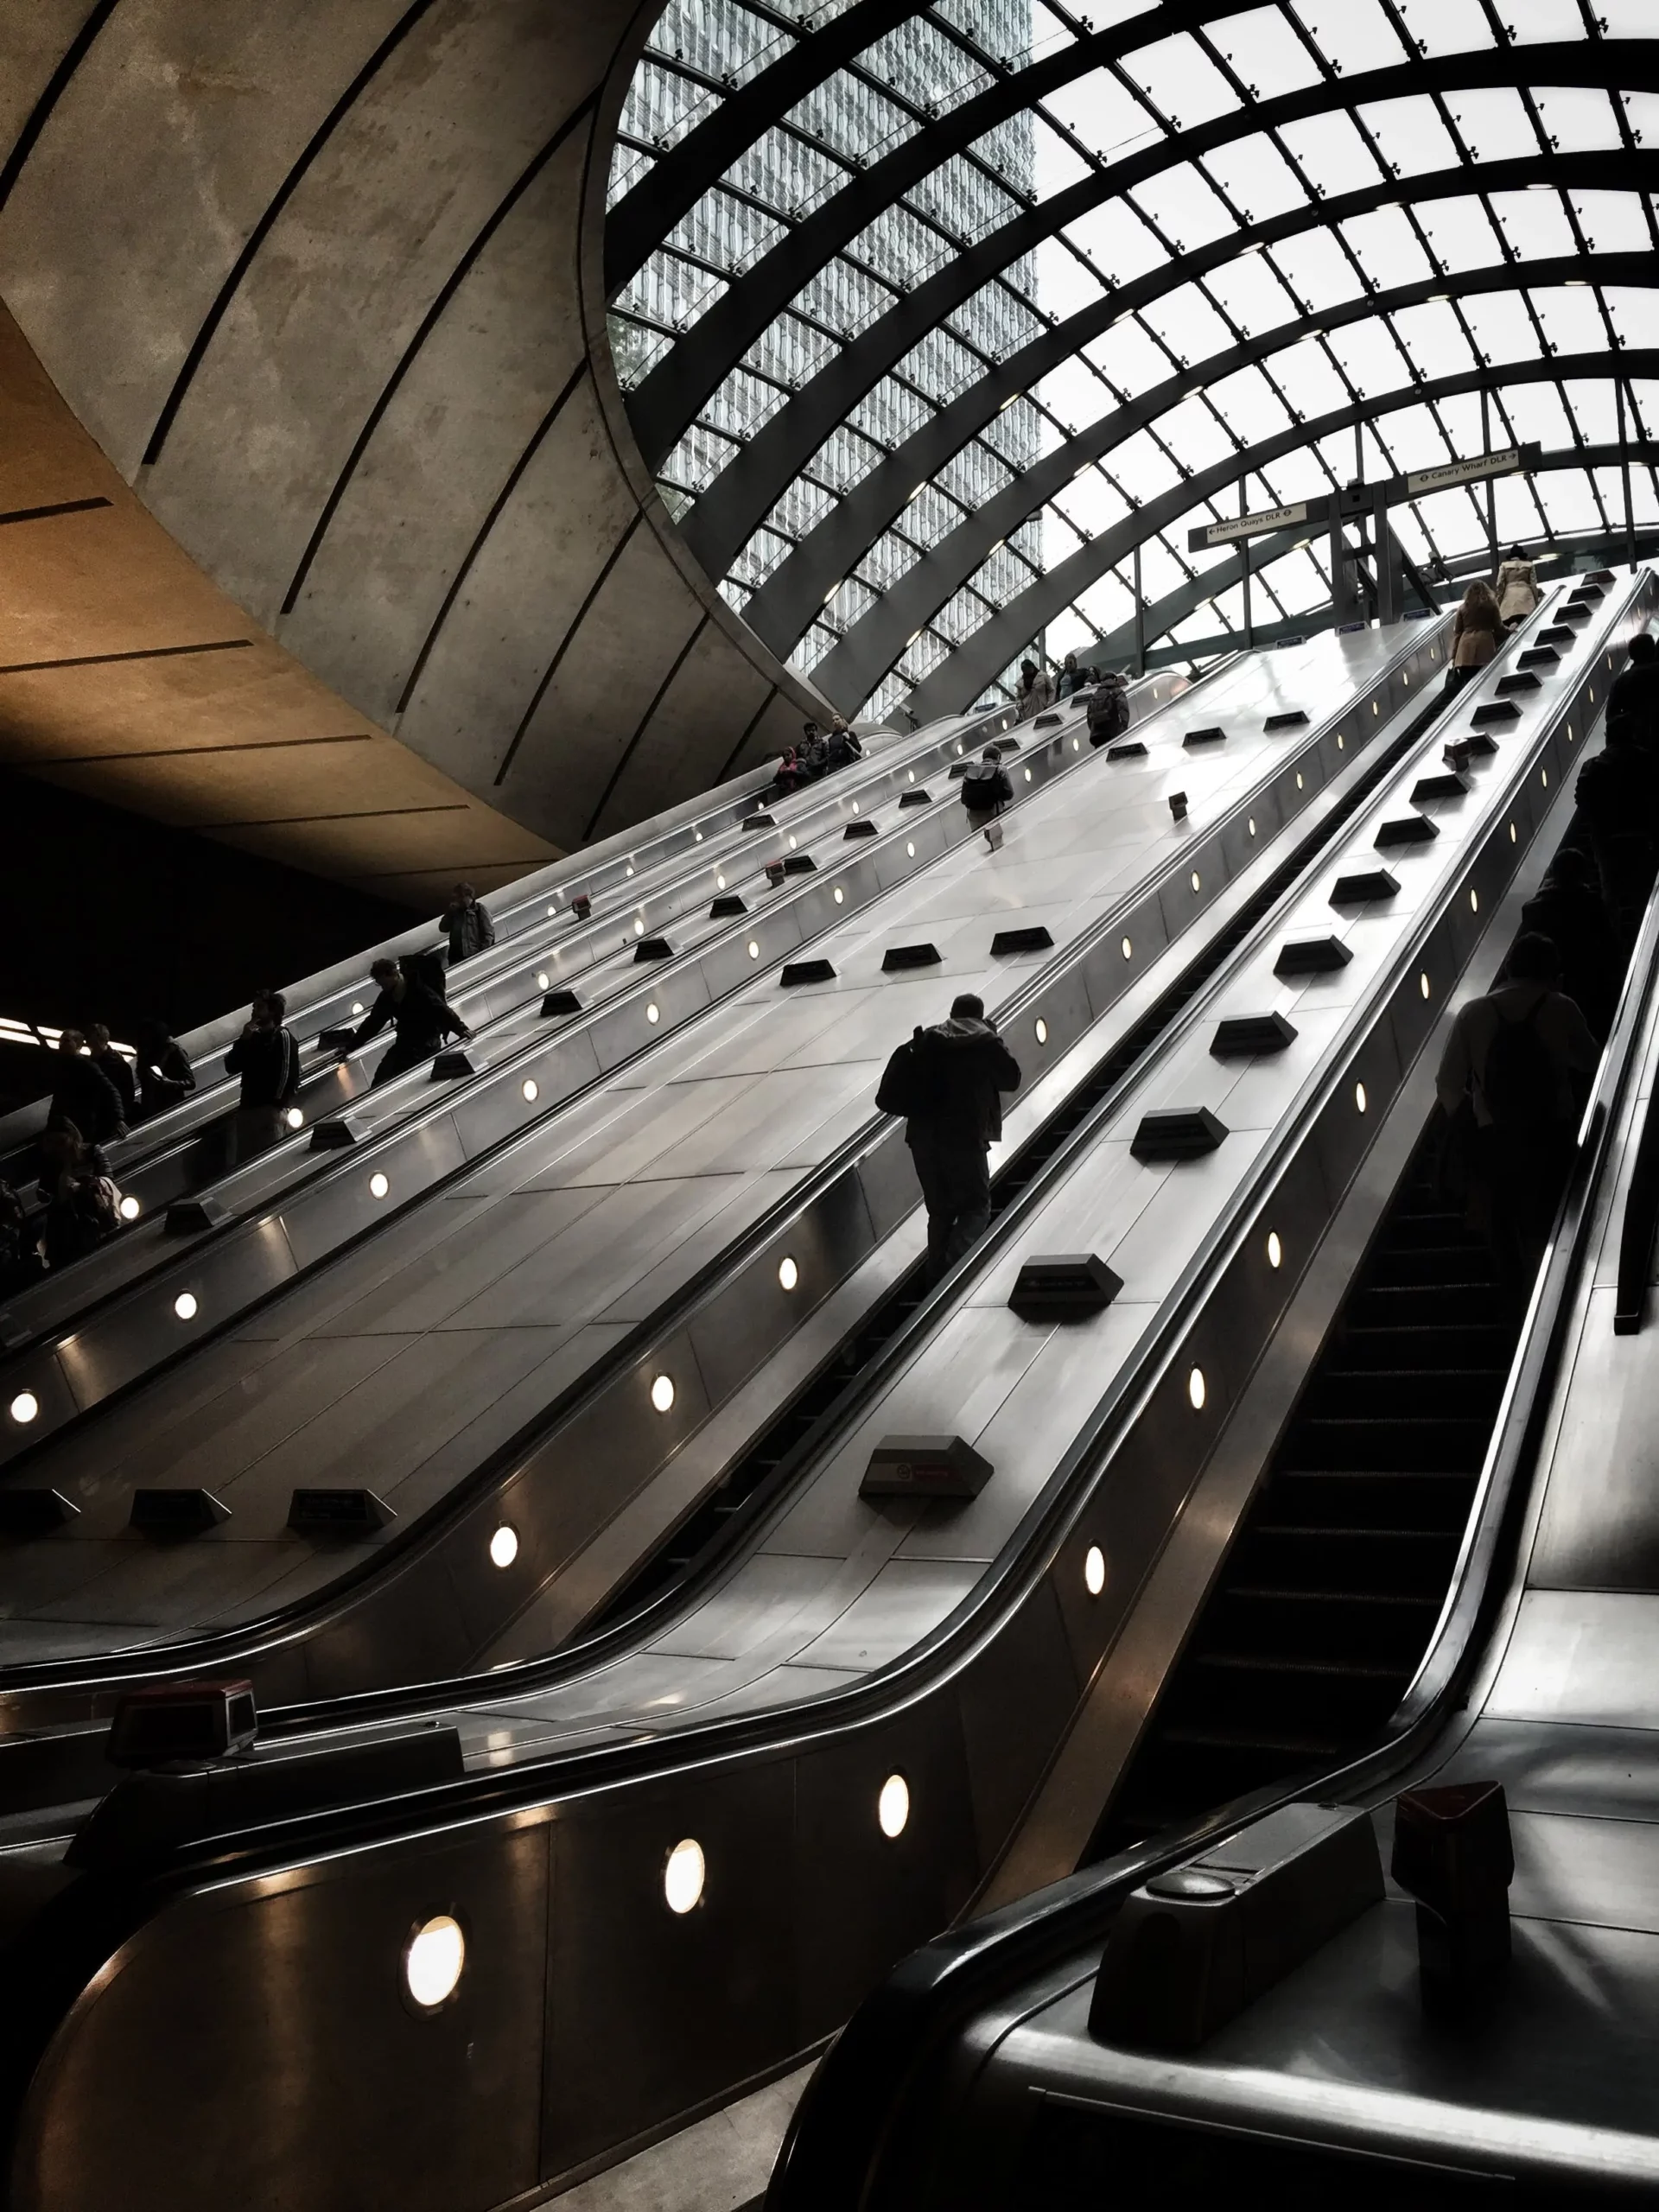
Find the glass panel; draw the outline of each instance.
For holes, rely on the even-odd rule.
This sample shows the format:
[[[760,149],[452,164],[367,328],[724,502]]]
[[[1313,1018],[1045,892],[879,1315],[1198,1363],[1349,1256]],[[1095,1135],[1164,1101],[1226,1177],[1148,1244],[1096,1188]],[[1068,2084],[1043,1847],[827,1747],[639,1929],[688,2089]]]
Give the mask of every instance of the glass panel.
[[[1146,92],[1158,110],[1176,129],[1189,128],[1236,111],[1240,104],[1226,80],[1192,37],[1183,33],[1138,49],[1122,57],[1124,73]]]
[[[1179,479],[1174,463],[1145,430],[1136,432],[1109,457],[1111,472],[1131,499],[1141,504],[1170,488]]]
[[[1618,96],[1624,109],[1627,123],[1637,143],[1650,148],[1659,144],[1659,94],[1621,91]]]
[[[1235,453],[1234,441],[1202,397],[1190,397],[1160,418],[1157,427],[1159,434],[1188,470],[1202,470],[1229,460]]]
[[[1409,34],[1418,41],[1421,51],[1428,56],[1492,48],[1492,35],[1479,0],[1397,0],[1399,11]]]
[[[1335,237],[1325,231],[1309,231],[1280,243],[1270,249],[1271,258],[1294,292],[1313,314],[1363,296],[1361,279]]]
[[[1464,491],[1455,490],[1435,493],[1414,503],[1422,525],[1443,555],[1451,557],[1474,551],[1484,543],[1484,529],[1473,503]]]
[[[1174,245],[1177,251],[1192,251],[1232,232],[1236,227],[1232,215],[1198,168],[1190,163],[1184,163],[1136,187],[1132,195],[1136,204]]]
[[[1231,349],[1236,341],[1201,288],[1189,283],[1153,302],[1141,311],[1141,321],[1186,362],[1198,362]]]
[[[1565,204],[1558,192],[1521,191],[1491,194],[1491,206],[1510,248],[1522,259],[1577,258],[1579,251]]]
[[[1129,202],[1115,199],[1077,220],[1067,232],[1112,283],[1120,286],[1167,264],[1170,257]]]
[[[1557,472],[1538,477],[1535,486],[1549,527],[1554,531],[1588,532],[1600,529],[1601,518],[1588,476],[1583,473]]]
[[[1553,349],[1568,354],[1605,351],[1607,343],[1605,328],[1594,292],[1586,287],[1583,289],[1548,288],[1533,291],[1529,296]]]
[[[1372,321],[1338,328],[1331,334],[1328,344],[1363,399],[1397,389],[1408,374],[1398,347],[1383,323]]]
[[[1468,298],[1463,303],[1463,310],[1478,346],[1493,361],[1509,361],[1536,357],[1538,348],[1536,331],[1521,298],[1516,294],[1496,294]]]
[[[1096,68],[1057,88],[1044,102],[1047,109],[1084,143],[1108,158],[1118,158],[1164,136],[1160,126],[1135,95],[1110,71]]]
[[[1410,57],[1376,0],[1313,0],[1301,10],[1304,23],[1325,54],[1344,77],[1367,71],[1398,67]]]
[[[1611,380],[1569,379],[1561,389],[1562,394],[1584,440],[1590,444],[1613,445],[1618,444],[1618,409],[1614,386]]]
[[[1541,384],[1507,387],[1503,395],[1504,408],[1516,437],[1522,442],[1538,442],[1549,453],[1572,442],[1572,430],[1557,385]],[[1494,442],[1501,442],[1501,433],[1495,422],[1493,430]]]
[[[1545,131],[1558,152],[1616,149],[1622,143],[1609,95],[1599,89],[1573,87],[1539,87],[1534,92]]]
[[[1343,237],[1357,256],[1366,276],[1384,290],[1396,289],[1427,279],[1436,272],[1407,215],[1399,208],[1391,207],[1344,222],[1340,227]]]
[[[1607,286],[1602,292],[1620,340],[1624,346],[1646,349],[1659,346],[1659,298],[1653,291],[1623,286]]]
[[[1524,477],[1516,477],[1497,480],[1493,486],[1496,532],[1500,552],[1512,544],[1536,541],[1545,534],[1544,522],[1533,484]]]
[[[1497,235],[1479,201],[1471,197],[1421,202],[1415,211],[1435,257],[1444,270],[1453,271],[1489,265],[1501,257]]]
[[[1261,222],[1306,205],[1310,195],[1306,188],[1269,138],[1257,136],[1221,147],[1205,156],[1201,164],[1239,208],[1245,222]]]
[[[1540,151],[1537,132],[1517,92],[1507,87],[1459,91],[1448,96],[1447,106],[1475,161],[1490,162],[1529,156]]]
[[[1265,254],[1252,251],[1239,257],[1205,277],[1206,289],[1248,337],[1256,335],[1296,318],[1297,309]]]
[[[1651,236],[1643,201],[1635,193],[1576,191],[1569,195],[1591,251],[1606,253],[1650,251]]]
[[[1393,317],[1395,331],[1411,361],[1433,380],[1467,372],[1475,365],[1472,352],[1452,305],[1433,303],[1400,311]]]
[[[1451,458],[1446,442],[1430,410],[1425,405],[1405,407],[1391,412],[1383,424],[1395,469],[1402,473],[1438,465]]]
[[[1376,161],[1349,115],[1332,112],[1287,124],[1280,134],[1290,156],[1314,186],[1328,195],[1359,190],[1376,183],[1381,173]]]
[[[1208,30],[1213,44],[1249,86],[1256,99],[1272,99],[1321,82],[1321,73],[1315,60],[1277,6],[1257,7],[1225,18]]]
[[[1513,38],[1521,43],[1558,42],[1574,44],[1584,40],[1585,24],[1576,0],[1504,0],[1501,16]],[[1652,26],[1649,21],[1647,35],[1650,35]]]
[[[1252,366],[1235,373],[1210,386],[1209,399],[1248,446],[1255,445],[1288,428],[1290,420],[1285,404],[1261,370]]]
[[[1109,380],[1132,397],[1164,381],[1173,371],[1165,353],[1157,346],[1136,317],[1127,317],[1087,349]]]
[[[1322,344],[1303,343],[1290,346],[1272,356],[1268,366],[1291,405],[1305,416],[1315,419],[1347,404],[1347,393]]]
[[[1424,96],[1363,105],[1358,111],[1361,121],[1376,139],[1382,155],[1396,174],[1408,176],[1458,168],[1460,158],[1434,101]]]

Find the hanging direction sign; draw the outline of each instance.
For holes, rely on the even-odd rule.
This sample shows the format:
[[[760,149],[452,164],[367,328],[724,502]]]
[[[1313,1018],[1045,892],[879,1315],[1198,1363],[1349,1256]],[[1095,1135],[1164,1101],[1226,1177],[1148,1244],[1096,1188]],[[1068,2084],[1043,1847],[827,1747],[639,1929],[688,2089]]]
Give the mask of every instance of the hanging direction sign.
[[[1434,492],[1491,478],[1536,469],[1541,458],[1541,447],[1536,443],[1492,453],[1410,473],[1390,482],[1385,491],[1390,502],[1422,497]]]
[[[1309,521],[1309,505],[1306,502],[1283,508],[1255,513],[1214,524],[1190,531],[1189,550],[1201,550],[1252,536],[1268,533]]]

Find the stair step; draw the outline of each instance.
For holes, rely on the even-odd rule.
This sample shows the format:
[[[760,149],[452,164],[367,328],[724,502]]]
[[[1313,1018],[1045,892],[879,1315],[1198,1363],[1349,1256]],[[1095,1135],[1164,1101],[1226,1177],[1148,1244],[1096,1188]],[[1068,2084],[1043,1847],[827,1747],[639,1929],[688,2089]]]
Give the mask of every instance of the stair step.
[[[1279,1459],[1284,1468],[1414,1468],[1479,1471],[1491,1433],[1494,1420],[1491,1411],[1483,1417],[1460,1419],[1447,1415],[1340,1418],[1320,1414],[1297,1419],[1281,1445]]]

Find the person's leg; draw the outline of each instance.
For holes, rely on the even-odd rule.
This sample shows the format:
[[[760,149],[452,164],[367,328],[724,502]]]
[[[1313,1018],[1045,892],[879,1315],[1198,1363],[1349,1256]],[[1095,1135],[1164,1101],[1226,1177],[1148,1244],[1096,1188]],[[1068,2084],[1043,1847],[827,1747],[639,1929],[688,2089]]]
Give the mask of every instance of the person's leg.
[[[977,1243],[989,1224],[990,1199],[988,1153],[977,1143],[970,1147],[953,1147],[947,1163],[952,1217],[944,1254],[944,1266],[948,1270]]]
[[[436,1046],[395,1039],[378,1067],[372,1078],[371,1088],[377,1089],[416,1067],[434,1056]]]
[[[939,1150],[925,1136],[914,1133],[909,1139],[912,1158],[928,1215],[927,1257],[930,1276],[935,1281],[945,1271],[947,1246],[954,1212],[953,1196]]]

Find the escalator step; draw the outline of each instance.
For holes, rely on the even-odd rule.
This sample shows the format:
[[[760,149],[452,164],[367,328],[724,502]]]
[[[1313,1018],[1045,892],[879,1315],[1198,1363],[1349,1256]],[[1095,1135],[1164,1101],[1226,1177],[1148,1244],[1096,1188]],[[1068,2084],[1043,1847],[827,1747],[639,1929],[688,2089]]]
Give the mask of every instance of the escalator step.
[[[1356,1295],[1350,1319],[1360,1325],[1395,1325],[1407,1321],[1421,1325],[1477,1322],[1493,1324],[1501,1320],[1497,1289],[1491,1280],[1463,1279],[1432,1287],[1363,1288]]]
[[[1313,1419],[1370,1417],[1384,1421],[1402,1403],[1410,1403],[1415,1417],[1473,1418],[1484,1413],[1495,1416],[1507,1374],[1503,1369],[1450,1367],[1426,1371],[1398,1367],[1344,1367],[1321,1372],[1303,1402],[1306,1414]]]
[[[1453,1370],[1481,1370],[1506,1366],[1513,1333],[1497,1322],[1473,1321],[1429,1325],[1402,1325],[1345,1327],[1334,1343],[1348,1371],[1385,1370],[1419,1376]]]
[[[1375,1254],[1365,1271],[1364,1290],[1395,1287],[1421,1287],[1432,1290],[1473,1274],[1470,1251],[1464,1246],[1414,1244],[1388,1248]]]
[[[1443,1535],[1459,1536],[1466,1522],[1474,1482],[1468,1474],[1441,1471],[1310,1469],[1276,1473],[1264,1506],[1290,1520],[1301,1517],[1333,1529],[1399,1526],[1417,1530],[1433,1528]]]
[[[1279,1464],[1287,1469],[1366,1469],[1380,1466],[1455,1471],[1460,1469],[1478,1471],[1491,1433],[1491,1418],[1425,1415],[1421,1417],[1308,1417],[1296,1421],[1280,1447]]]

